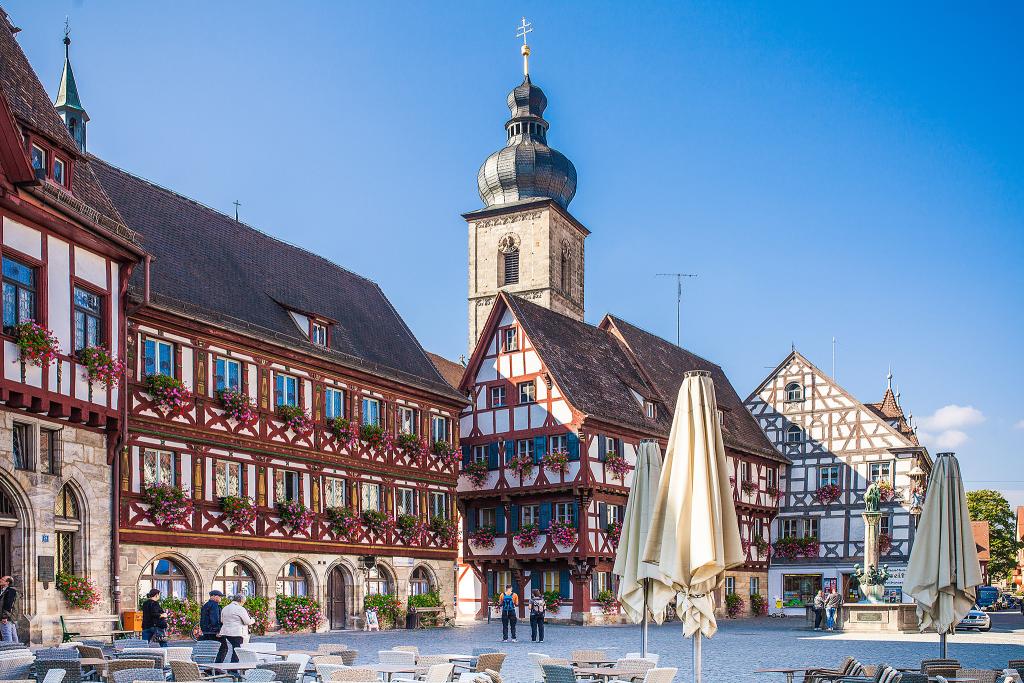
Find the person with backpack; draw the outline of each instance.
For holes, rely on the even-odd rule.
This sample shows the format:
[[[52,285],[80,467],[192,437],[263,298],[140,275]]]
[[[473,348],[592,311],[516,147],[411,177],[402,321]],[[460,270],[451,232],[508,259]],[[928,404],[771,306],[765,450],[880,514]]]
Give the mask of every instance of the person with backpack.
[[[517,642],[516,625],[517,627],[517,613],[519,602],[519,598],[517,594],[513,592],[513,586],[507,585],[499,600],[501,612],[501,618],[503,638],[502,642],[508,642],[509,638],[509,630],[511,630],[511,640],[513,643]]]
[[[544,642],[544,619],[547,607],[544,597],[539,589],[534,589],[529,603],[531,632],[531,642]]]

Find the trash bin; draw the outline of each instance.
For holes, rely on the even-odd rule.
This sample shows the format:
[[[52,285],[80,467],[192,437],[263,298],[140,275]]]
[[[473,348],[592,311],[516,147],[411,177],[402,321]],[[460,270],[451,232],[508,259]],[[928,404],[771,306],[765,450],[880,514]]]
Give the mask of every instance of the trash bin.
[[[420,621],[420,616],[414,608],[410,608],[407,613],[406,620],[406,629],[418,629]]]

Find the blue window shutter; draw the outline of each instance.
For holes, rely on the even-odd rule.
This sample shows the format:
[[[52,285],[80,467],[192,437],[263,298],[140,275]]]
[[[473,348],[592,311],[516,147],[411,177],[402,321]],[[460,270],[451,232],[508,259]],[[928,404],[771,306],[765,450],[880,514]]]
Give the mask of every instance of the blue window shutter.
[[[547,437],[545,436],[537,436],[534,440],[534,462],[539,464],[544,456],[546,455]]]
[[[580,458],[580,444],[578,435],[574,432],[569,432],[567,440],[568,460],[573,461],[578,461]]]
[[[489,598],[499,592],[496,587],[497,580],[497,576],[495,571],[489,571],[488,574],[488,579],[489,591],[490,595],[485,597]]]
[[[468,466],[471,461],[471,447],[467,445],[462,445],[462,458],[463,466]]]
[[[617,455],[624,458],[624,445],[622,439],[616,439],[616,444],[615,451]]]
[[[545,531],[551,522],[552,516],[552,504],[549,502],[540,503],[539,510],[539,523],[541,531]]]
[[[533,589],[543,590],[543,572],[535,569],[531,574],[531,585]]]
[[[506,527],[505,512],[504,507],[499,506],[495,509],[496,533],[500,535],[505,533]]]
[[[515,574],[512,578],[511,580],[514,594],[519,592],[520,585],[519,587],[519,581]]]
[[[599,527],[601,530],[605,529],[608,523],[608,507],[607,503],[599,503],[598,513],[599,515]]]
[[[510,508],[510,516],[508,522],[508,527],[510,532],[517,532],[520,527],[520,507],[516,505],[512,505]]]
[[[559,589],[560,597],[567,600],[570,596],[570,581],[568,569],[563,569],[559,571]]]
[[[573,517],[572,522],[574,526],[579,527],[580,521],[580,516],[579,503],[576,501],[573,502],[572,513]]]
[[[510,459],[516,455],[515,446],[515,442],[512,440],[505,440],[505,457],[504,462],[507,464],[510,460]]]
[[[477,512],[475,508],[467,507],[465,514],[467,531],[470,532],[475,531],[477,527]]]
[[[499,442],[493,442],[488,445],[488,468],[491,470],[495,470],[499,468]]]
[[[607,440],[605,435],[598,435],[598,461],[604,462],[607,448]]]

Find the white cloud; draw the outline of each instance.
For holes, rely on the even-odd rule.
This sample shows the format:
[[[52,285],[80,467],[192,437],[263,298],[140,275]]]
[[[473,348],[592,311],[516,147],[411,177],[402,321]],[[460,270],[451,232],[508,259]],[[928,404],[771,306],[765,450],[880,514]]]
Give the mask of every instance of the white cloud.
[[[932,415],[919,418],[918,422],[924,429],[939,432],[944,432],[950,430],[958,430],[980,424],[986,419],[982,412],[972,406],[962,406],[955,404],[949,404],[935,411]]]

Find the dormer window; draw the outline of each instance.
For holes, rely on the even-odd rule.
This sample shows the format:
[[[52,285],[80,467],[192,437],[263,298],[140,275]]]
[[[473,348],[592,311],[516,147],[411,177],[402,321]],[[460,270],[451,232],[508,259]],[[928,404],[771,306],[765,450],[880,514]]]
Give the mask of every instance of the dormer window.
[[[786,397],[786,402],[803,401],[803,388],[798,382],[791,382],[786,385],[785,389]]]
[[[646,400],[648,401],[644,401],[644,411],[647,418],[652,419],[657,419],[657,405],[652,401]]]
[[[328,347],[328,328],[326,324],[319,322],[311,321],[310,339],[313,344],[324,347]]]
[[[31,147],[31,164],[37,178],[38,179],[45,179],[47,166],[47,154],[45,150],[34,144]]]
[[[503,330],[502,337],[502,351],[507,352],[516,351],[518,348],[516,328],[512,327]]]
[[[55,158],[53,165],[53,181],[62,186],[66,186],[66,164],[61,158]]]

